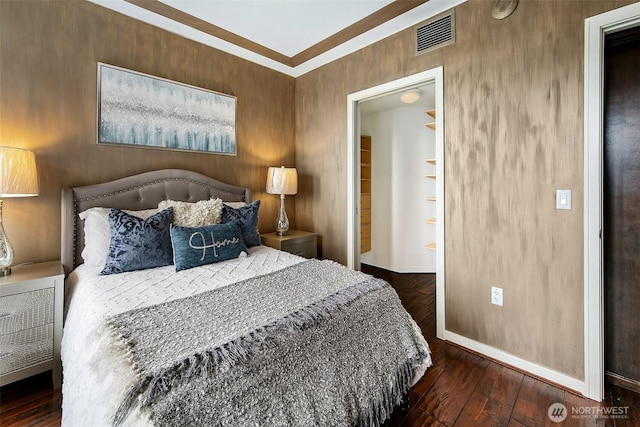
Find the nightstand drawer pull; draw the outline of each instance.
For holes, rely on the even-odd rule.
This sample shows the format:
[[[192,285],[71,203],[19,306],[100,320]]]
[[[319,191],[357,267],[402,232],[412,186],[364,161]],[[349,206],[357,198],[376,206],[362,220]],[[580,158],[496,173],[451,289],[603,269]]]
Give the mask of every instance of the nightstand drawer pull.
[[[53,324],[41,326],[0,337],[0,347],[3,351],[0,360],[0,375],[2,375],[41,363],[49,361],[53,359]]]
[[[54,288],[47,288],[38,290],[0,297],[0,312],[3,314],[0,317],[0,335],[4,335],[52,323],[54,318]]]

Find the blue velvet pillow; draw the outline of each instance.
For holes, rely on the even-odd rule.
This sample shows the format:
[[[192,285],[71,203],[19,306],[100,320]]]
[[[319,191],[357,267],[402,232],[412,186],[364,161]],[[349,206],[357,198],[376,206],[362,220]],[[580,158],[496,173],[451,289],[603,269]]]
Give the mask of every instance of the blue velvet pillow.
[[[257,200],[250,204],[236,209],[223,204],[222,213],[222,224],[234,221],[239,221],[242,231],[242,235],[245,245],[248,247],[261,245],[260,235],[258,231],[258,213],[260,205],[260,200]]]
[[[105,265],[100,274],[105,275],[169,265],[172,263],[172,256],[170,232],[170,228],[173,218],[173,208],[168,208],[153,215],[145,220],[128,214],[118,209],[111,209],[108,216],[111,235],[110,246]]]
[[[199,266],[236,258],[244,251],[245,255],[248,251],[242,238],[242,232],[240,224],[235,221],[231,223],[210,225],[199,227],[181,227],[172,225],[170,231],[173,249],[173,258],[176,270],[179,271]]]

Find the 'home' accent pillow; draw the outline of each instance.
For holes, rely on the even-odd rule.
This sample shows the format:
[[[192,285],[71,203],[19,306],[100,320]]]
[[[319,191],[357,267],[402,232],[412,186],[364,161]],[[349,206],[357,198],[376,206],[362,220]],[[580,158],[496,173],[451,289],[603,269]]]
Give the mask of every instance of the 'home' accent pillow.
[[[220,224],[201,227],[181,227],[172,225],[170,231],[173,250],[173,260],[177,271],[236,258],[242,253],[246,255],[248,251],[243,241],[241,227],[236,221],[225,224]]]
[[[173,208],[167,208],[150,217],[145,220],[113,208],[109,213],[109,221],[111,232],[111,239],[109,251],[105,265],[100,274],[105,275],[169,265],[172,263],[172,255],[170,229],[173,218]]]

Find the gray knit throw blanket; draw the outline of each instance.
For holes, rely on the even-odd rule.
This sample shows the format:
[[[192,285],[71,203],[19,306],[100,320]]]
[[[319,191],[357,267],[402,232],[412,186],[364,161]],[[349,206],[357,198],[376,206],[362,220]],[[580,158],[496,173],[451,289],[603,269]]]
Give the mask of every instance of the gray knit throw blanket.
[[[190,297],[123,313],[108,319],[108,327],[115,342],[125,348],[123,354],[133,366],[138,381],[123,401],[114,418],[114,425],[122,424],[133,407],[138,404],[157,426],[304,426],[381,425],[409,389],[414,366],[431,363],[428,346],[411,318],[402,306],[395,292],[386,282],[346,268],[332,261],[309,260],[278,271]]]

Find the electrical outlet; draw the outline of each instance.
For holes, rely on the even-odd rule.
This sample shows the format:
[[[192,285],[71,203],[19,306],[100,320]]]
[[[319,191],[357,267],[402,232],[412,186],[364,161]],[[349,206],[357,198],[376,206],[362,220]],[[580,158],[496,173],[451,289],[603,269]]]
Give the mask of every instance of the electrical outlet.
[[[503,289],[501,288],[491,286],[491,303],[495,305],[503,306]]]

